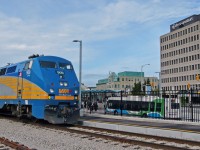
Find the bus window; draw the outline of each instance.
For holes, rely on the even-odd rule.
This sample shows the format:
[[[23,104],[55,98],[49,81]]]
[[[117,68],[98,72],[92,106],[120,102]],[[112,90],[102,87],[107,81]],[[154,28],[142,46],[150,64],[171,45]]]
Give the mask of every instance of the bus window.
[[[123,100],[122,103],[122,109],[125,109],[126,108],[125,103]],[[121,101],[120,103],[117,104],[121,106]],[[121,107],[119,107],[120,108],[121,110]]]
[[[180,107],[179,103],[171,103],[171,109],[179,109]]]
[[[150,104],[150,111],[154,111],[155,104],[156,103],[152,102]]]
[[[148,111],[148,102],[142,102],[141,105],[141,110],[146,111]]]
[[[108,107],[109,108],[113,108],[113,104],[110,100],[107,105]]]
[[[132,102],[132,110],[135,111],[140,111],[140,104],[141,106],[140,102]]]
[[[113,109],[119,109],[119,102],[115,101],[108,101],[108,108]]]
[[[125,109],[128,110],[132,110],[132,105],[130,101],[128,101],[127,100]]]
[[[156,103],[156,112],[161,112],[161,103]]]

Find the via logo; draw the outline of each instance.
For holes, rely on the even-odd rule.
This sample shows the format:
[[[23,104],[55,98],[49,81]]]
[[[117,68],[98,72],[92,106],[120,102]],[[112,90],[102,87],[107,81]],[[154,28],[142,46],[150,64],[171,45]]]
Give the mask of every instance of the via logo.
[[[31,70],[29,68],[26,72],[27,76],[30,76],[31,72]]]

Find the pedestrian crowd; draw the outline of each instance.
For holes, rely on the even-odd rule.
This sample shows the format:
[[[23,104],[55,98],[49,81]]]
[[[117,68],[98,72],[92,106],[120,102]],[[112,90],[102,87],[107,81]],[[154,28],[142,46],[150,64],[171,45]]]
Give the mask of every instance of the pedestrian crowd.
[[[97,101],[92,102],[90,101],[84,101],[84,108],[87,108],[90,112],[91,113],[94,111],[92,110],[97,111],[98,109],[98,105]]]

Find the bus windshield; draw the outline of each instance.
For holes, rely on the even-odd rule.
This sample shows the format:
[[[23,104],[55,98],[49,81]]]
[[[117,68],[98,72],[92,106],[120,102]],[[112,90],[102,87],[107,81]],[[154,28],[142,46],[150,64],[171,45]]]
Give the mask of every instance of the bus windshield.
[[[119,109],[120,108],[120,104],[119,101],[109,100],[107,104],[107,107],[111,109]]]

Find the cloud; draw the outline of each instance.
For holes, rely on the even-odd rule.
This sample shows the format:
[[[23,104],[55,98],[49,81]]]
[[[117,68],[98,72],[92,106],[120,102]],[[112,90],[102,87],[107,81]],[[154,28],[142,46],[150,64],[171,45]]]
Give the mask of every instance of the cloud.
[[[119,72],[124,71],[126,67],[132,70],[140,71],[141,64],[151,62],[151,67],[158,71],[159,67],[159,36],[166,32],[166,28],[172,23],[196,13],[199,13],[200,7],[200,1],[176,0],[156,0],[134,1],[127,0],[95,1],[86,0],[84,4],[82,1],[64,1],[60,2],[48,0],[40,1],[34,1],[27,5],[28,1],[19,4],[16,1],[17,6],[14,12],[8,5],[4,5],[0,2],[0,6],[5,6],[0,11],[0,43],[1,55],[0,64],[4,64],[13,61],[17,62],[26,59],[29,55],[38,53],[48,55],[55,55],[69,59],[74,65],[77,73],[79,66],[79,47],[78,43],[72,43],[73,39],[83,40],[83,69],[84,67],[83,76],[89,78],[84,80],[90,84],[94,83],[98,78],[103,77],[110,71]],[[12,54],[13,59],[9,58]],[[158,53],[155,55],[151,54]]]

